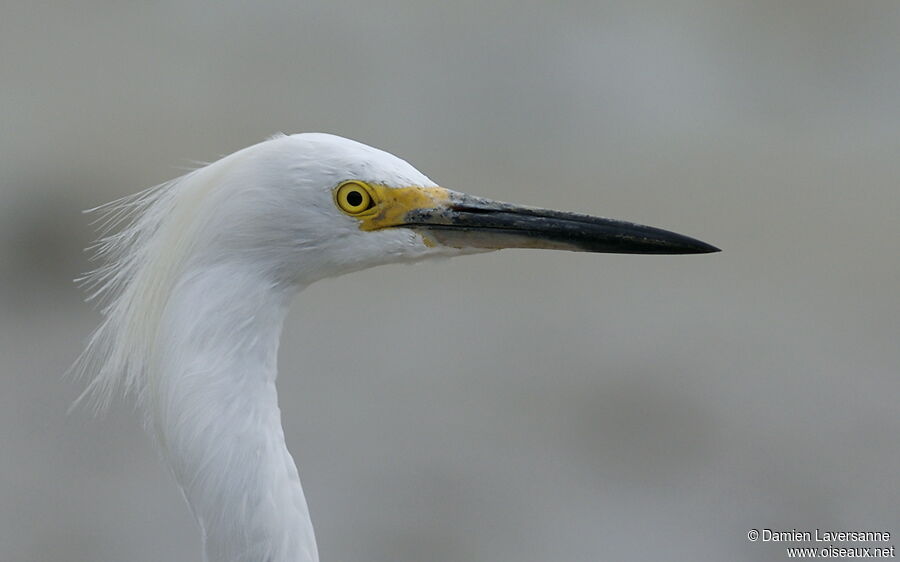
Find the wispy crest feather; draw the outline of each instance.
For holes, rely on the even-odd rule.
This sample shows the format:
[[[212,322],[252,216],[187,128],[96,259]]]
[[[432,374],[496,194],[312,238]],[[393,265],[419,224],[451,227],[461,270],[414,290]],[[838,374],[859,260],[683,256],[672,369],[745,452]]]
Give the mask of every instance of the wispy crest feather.
[[[190,224],[189,217],[196,210],[201,194],[209,188],[203,185],[202,171],[209,168],[200,168],[176,179],[105,204],[84,212],[99,214],[94,222],[100,237],[88,250],[93,252],[92,261],[100,262],[99,266],[76,281],[88,292],[87,300],[100,303],[103,320],[70,370],[78,378],[90,378],[90,383],[72,407],[87,402],[95,412],[105,411],[114,396],[121,394],[134,394],[140,402],[144,397],[152,361],[151,351],[166,297],[189,250],[190,232],[176,231]]]

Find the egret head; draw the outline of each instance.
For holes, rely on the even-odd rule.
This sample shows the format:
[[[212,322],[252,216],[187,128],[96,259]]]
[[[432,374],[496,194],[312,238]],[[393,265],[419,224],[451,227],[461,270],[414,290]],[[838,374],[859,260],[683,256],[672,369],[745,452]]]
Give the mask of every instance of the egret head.
[[[166,184],[101,207],[104,235],[95,247],[103,265],[83,279],[95,297],[106,301],[104,319],[75,368],[76,372],[97,373],[88,391],[105,405],[118,385],[141,392],[145,373],[155,364],[154,353],[169,317],[180,309],[191,323],[197,320],[197,300],[217,298],[250,304],[254,294],[286,296],[319,279],[382,264],[414,261],[433,256],[451,256],[511,247],[597,252],[660,254],[708,253],[718,249],[695,239],[651,227],[585,215],[518,206],[441,188],[405,161],[377,149],[336,136],[324,134],[281,135],[232,154]],[[186,294],[186,285],[194,288],[189,299],[176,300],[173,296]],[[221,303],[209,304],[211,313],[221,313]]]
[[[201,196],[184,195],[195,202],[194,216],[205,216],[193,252],[206,245],[204,259],[231,260],[245,258],[274,273],[280,280],[305,282],[381,264],[416,260],[431,256],[450,256],[510,247],[561,249],[575,251],[658,254],[710,253],[718,249],[694,239],[655,228],[591,216],[512,205],[454,191],[439,186],[408,163],[386,152],[340,137],[324,134],[281,136],[238,152],[194,173],[206,174]]]

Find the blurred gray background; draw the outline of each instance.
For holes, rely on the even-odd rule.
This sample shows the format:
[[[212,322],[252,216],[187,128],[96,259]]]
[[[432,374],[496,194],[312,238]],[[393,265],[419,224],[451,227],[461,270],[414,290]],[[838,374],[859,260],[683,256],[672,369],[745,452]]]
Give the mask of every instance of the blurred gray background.
[[[748,542],[748,529],[878,529],[899,533],[900,257],[900,2],[691,2],[323,2],[4,2],[0,14],[0,560],[7,562],[198,561],[201,543],[189,511],[125,402],[100,421],[83,411],[65,414],[83,384],[61,378],[100,318],[70,281],[91,266],[82,250],[94,236],[82,210],[180,175],[196,161],[209,161],[278,132],[329,131],[399,154],[444,186],[499,199],[629,219],[693,235],[725,249],[713,256],[612,256],[516,250],[421,265],[379,268],[315,285],[298,297],[283,336],[279,385],[287,440],[300,467],[324,561],[783,560],[783,546]]]

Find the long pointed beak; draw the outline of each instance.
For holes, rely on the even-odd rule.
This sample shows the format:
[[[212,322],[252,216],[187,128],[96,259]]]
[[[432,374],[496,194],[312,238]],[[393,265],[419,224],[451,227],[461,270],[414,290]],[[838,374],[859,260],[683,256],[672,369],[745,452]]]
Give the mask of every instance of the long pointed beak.
[[[444,245],[459,248],[537,248],[608,253],[637,254],[694,254],[718,252],[718,248],[694,238],[653,227],[616,220],[580,214],[515,205],[450,191],[448,200],[429,208],[415,208],[408,211],[398,226],[416,230]]]

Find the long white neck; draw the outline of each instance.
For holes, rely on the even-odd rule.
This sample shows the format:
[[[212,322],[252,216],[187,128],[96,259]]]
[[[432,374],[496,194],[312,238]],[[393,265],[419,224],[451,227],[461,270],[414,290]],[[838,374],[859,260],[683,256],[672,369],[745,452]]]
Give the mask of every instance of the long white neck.
[[[174,288],[161,320],[151,377],[142,397],[150,425],[202,529],[205,558],[212,562],[318,562],[318,554],[308,509],[294,462],[285,444],[275,386],[278,341],[289,301],[296,289],[278,286],[238,267],[216,266],[185,274]]]

